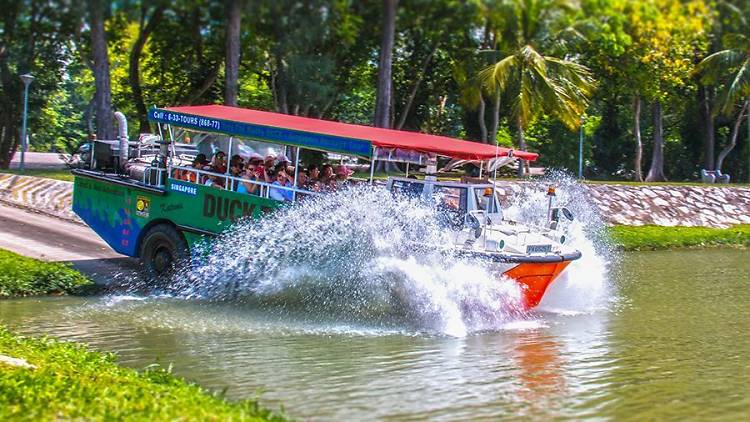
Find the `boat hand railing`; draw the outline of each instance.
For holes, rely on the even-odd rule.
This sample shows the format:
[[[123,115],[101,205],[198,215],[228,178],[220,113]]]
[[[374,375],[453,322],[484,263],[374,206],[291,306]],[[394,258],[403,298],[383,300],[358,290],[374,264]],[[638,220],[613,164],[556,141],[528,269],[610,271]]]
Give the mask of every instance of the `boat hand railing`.
[[[175,171],[195,173],[195,184],[201,184],[201,176],[220,178],[224,180],[224,190],[234,191],[238,183],[243,183],[255,185],[259,187],[257,195],[263,198],[270,198],[270,193],[271,189],[275,189],[293,192],[293,201],[297,200],[297,195],[313,196],[321,194],[318,192],[314,192],[296,187],[283,186],[261,181],[247,179],[240,177],[203,170],[197,169],[192,167],[172,166],[170,177],[177,180],[183,180],[179,177],[175,177]]]

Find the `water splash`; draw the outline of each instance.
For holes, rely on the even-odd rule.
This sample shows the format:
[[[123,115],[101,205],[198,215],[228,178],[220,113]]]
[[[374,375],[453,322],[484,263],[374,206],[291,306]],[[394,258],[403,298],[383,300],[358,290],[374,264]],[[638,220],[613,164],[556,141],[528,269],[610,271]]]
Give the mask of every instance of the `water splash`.
[[[582,258],[572,263],[550,287],[537,309],[543,311],[567,314],[588,313],[607,308],[614,294],[609,279],[609,270],[617,263],[617,257],[606,233],[606,225],[595,205],[588,198],[586,188],[570,175],[561,171],[552,171],[544,177],[524,185],[516,185],[514,192],[509,201],[511,205],[505,211],[506,217],[527,223],[539,225],[544,222],[548,202],[547,186],[556,186],[555,206],[566,207],[575,215],[574,222],[561,221],[561,226],[566,233],[566,244],[582,252]]]
[[[520,289],[515,282],[498,277],[489,265],[415,247],[424,244],[451,244],[454,234],[443,226],[441,215],[418,201],[404,197],[394,197],[383,189],[366,186],[354,188],[315,199],[311,198],[295,206],[280,210],[262,220],[243,220],[215,241],[198,248],[196,255],[202,259],[175,279],[174,297],[240,303],[279,317],[303,318],[305,324],[351,324],[389,330],[397,329],[460,336],[479,331],[502,329],[511,322],[531,318],[522,310]],[[542,184],[525,187],[518,195],[529,197],[505,213],[522,221],[534,223],[546,213],[546,199],[537,192]],[[564,281],[566,294],[560,299],[568,310],[574,297],[591,297],[590,283],[581,283],[574,266]],[[591,241],[589,222],[572,227],[574,245],[596,249]],[[560,200],[576,198],[575,183],[560,187]],[[594,221],[586,212],[588,205],[567,205],[578,215]],[[588,308],[590,303],[575,305],[573,309]],[[552,300],[552,307],[560,307]]]

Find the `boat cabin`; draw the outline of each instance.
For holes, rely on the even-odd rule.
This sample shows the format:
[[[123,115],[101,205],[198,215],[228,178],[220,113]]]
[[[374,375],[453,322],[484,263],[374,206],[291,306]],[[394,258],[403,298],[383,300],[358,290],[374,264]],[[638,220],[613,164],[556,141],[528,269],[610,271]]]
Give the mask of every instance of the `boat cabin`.
[[[401,177],[390,177],[387,183],[387,189],[394,194],[420,198],[426,202],[435,204],[436,207],[442,211],[453,212],[464,219],[470,212],[479,211],[489,214],[501,213],[499,200],[492,184],[484,183],[466,183],[455,181],[441,181],[429,178],[423,180]]]

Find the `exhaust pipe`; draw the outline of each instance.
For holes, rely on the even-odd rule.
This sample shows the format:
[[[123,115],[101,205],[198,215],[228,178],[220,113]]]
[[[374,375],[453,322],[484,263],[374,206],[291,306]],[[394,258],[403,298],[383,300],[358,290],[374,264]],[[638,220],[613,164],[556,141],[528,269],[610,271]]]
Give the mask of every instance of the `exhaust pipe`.
[[[129,158],[129,147],[127,129],[127,120],[125,116],[122,112],[117,111],[114,114],[116,120],[117,120],[119,132],[118,138],[119,142],[119,166],[122,171],[124,171],[127,162]]]

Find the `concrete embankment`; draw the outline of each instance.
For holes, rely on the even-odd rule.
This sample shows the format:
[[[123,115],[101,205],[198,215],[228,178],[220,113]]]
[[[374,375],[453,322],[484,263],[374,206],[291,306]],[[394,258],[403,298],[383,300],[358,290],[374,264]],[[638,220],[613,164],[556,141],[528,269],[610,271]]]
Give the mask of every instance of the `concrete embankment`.
[[[30,209],[74,222],[81,222],[72,210],[72,196],[73,186],[72,182],[37,177],[0,173],[0,201]]]
[[[645,225],[668,226],[694,226],[724,228],[738,224],[750,224],[750,188],[742,187],[697,186],[677,185],[649,185],[585,184],[583,187],[588,200],[597,207],[605,221],[612,225],[623,225],[638,226]],[[500,182],[499,194],[509,203],[522,188],[518,183]]]
[[[744,187],[695,186],[679,185],[647,185],[585,184],[584,189],[588,198],[599,210],[608,224],[619,225],[695,226],[724,228],[736,224],[750,224],[750,188]],[[28,176],[22,176],[0,173],[0,200],[26,207],[73,221],[79,221],[71,209],[72,197],[72,183]],[[523,188],[521,183],[507,182],[499,182],[499,193],[508,200]]]

